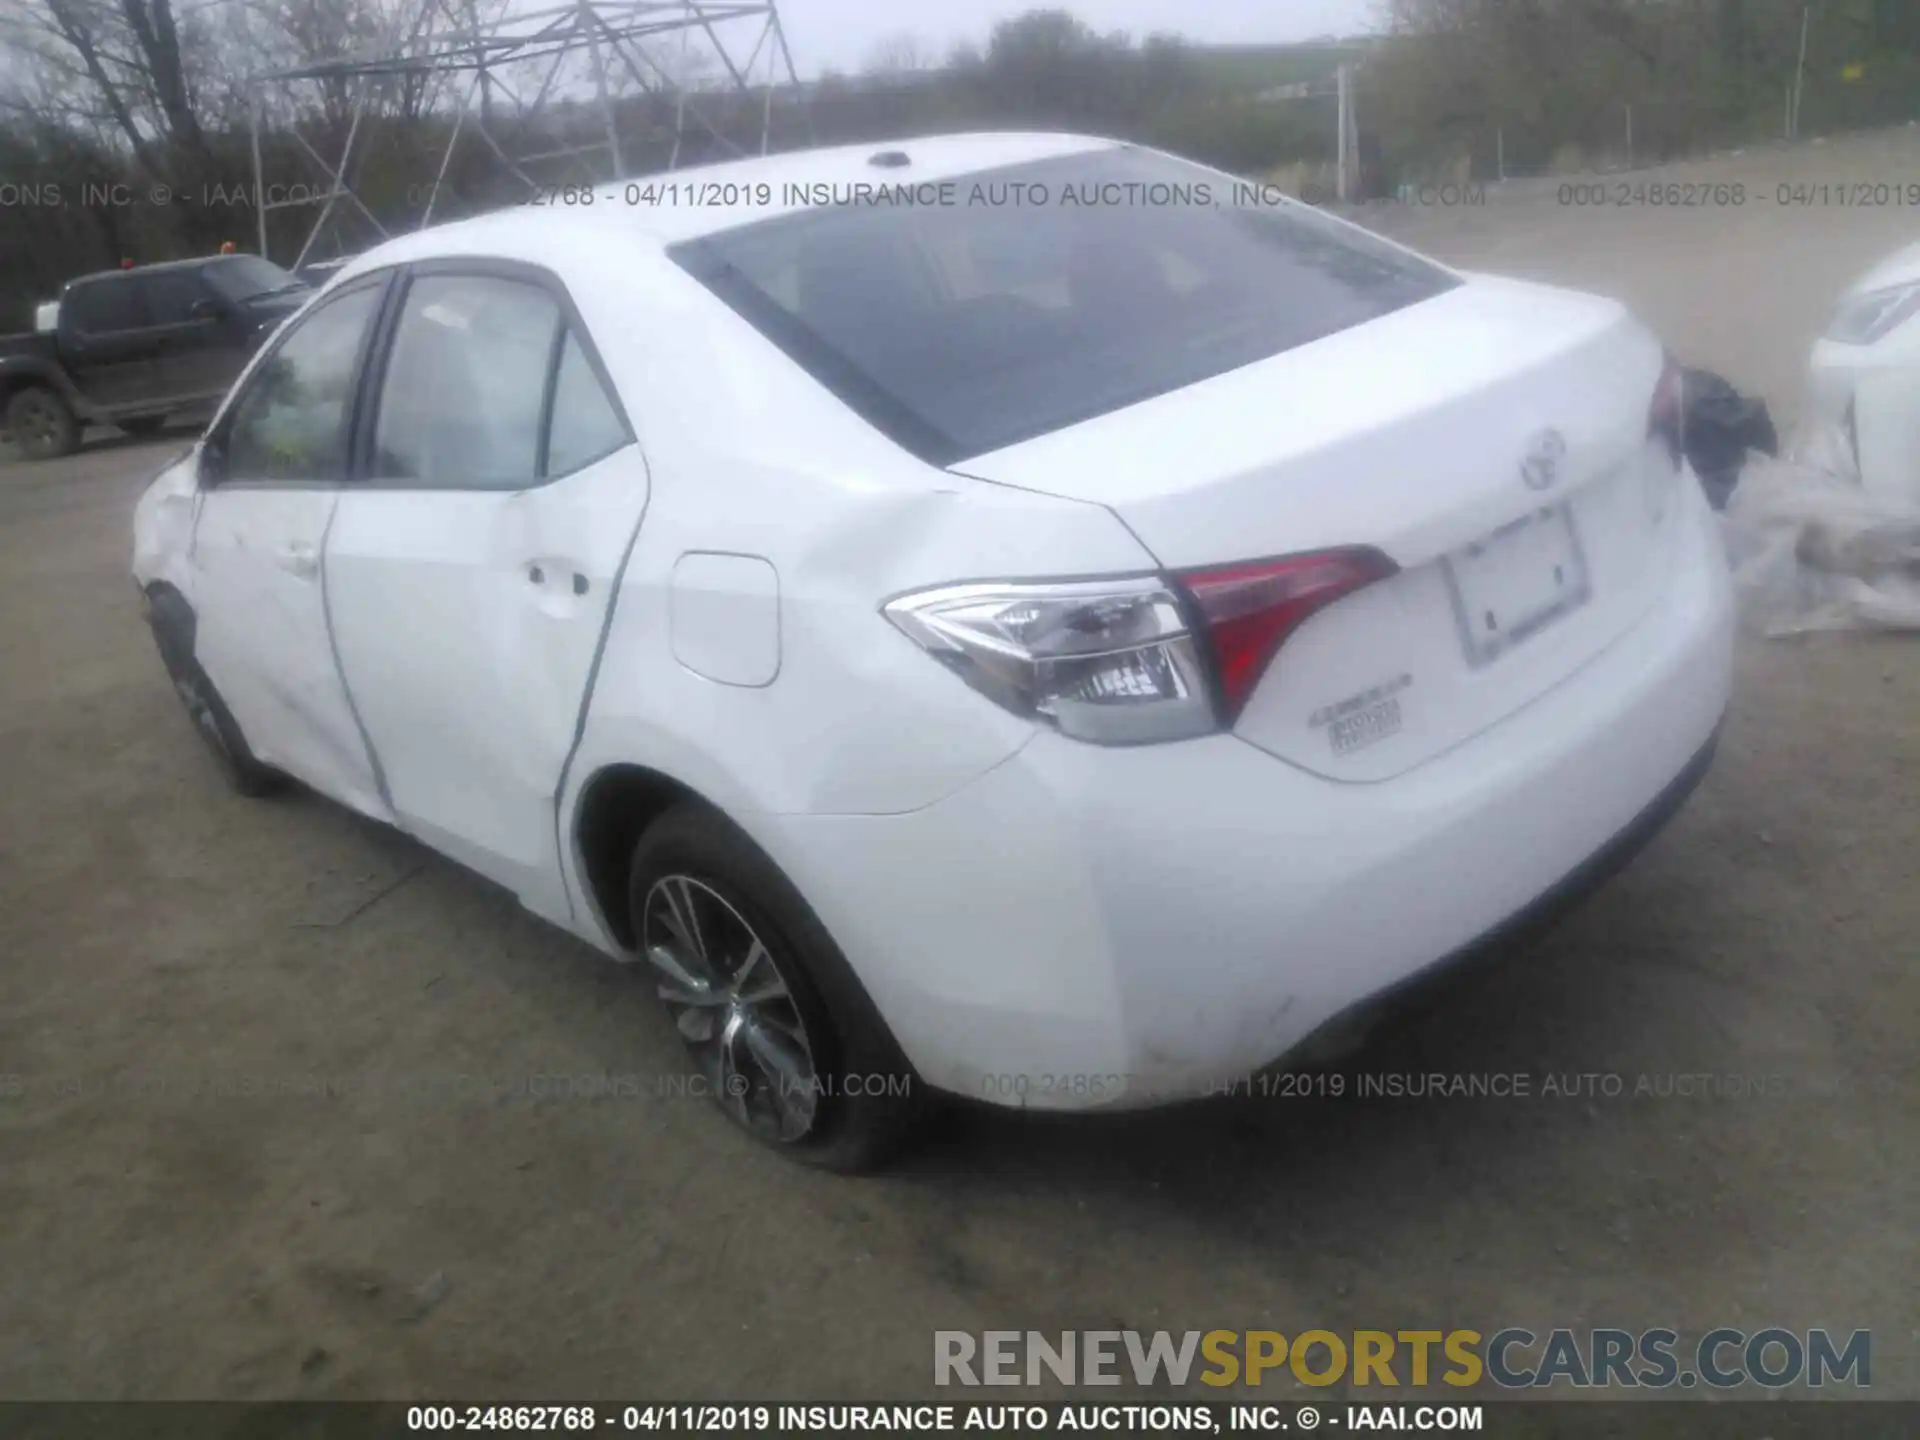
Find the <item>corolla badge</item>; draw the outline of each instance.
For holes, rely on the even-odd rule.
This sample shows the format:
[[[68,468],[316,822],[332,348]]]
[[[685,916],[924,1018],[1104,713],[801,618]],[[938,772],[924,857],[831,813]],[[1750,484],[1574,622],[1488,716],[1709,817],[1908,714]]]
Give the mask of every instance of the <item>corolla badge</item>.
[[[1550,490],[1559,481],[1562,464],[1567,452],[1567,441],[1558,429],[1547,429],[1534,437],[1530,442],[1521,466],[1522,477],[1529,488],[1538,491]]]

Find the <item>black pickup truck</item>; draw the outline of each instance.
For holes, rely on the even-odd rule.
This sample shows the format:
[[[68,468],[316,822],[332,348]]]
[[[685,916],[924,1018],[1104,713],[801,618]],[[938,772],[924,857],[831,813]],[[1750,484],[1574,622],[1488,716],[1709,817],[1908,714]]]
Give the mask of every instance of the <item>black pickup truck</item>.
[[[309,286],[278,266],[253,255],[225,255],[96,273],[70,281],[61,292],[55,331],[0,338],[0,410],[6,434],[27,458],[42,459],[67,454],[77,446],[83,424],[107,421],[136,436],[158,429],[173,412],[208,408],[220,399],[257,346],[312,293]]]

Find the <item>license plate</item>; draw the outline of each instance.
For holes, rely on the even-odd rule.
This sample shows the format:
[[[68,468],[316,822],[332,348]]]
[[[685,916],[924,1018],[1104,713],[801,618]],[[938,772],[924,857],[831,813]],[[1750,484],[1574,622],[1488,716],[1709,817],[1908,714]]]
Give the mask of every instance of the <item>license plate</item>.
[[[1446,558],[1445,565],[1466,656],[1474,666],[1486,665],[1560,618],[1586,604],[1591,596],[1589,572],[1571,514],[1564,505],[1537,510]]]

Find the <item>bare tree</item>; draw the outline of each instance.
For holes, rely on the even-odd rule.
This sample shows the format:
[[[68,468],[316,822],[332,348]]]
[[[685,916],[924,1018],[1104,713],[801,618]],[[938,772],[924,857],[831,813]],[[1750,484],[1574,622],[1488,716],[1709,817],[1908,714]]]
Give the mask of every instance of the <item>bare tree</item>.
[[[863,66],[863,72],[874,76],[897,77],[925,71],[931,67],[931,54],[911,32],[898,32],[883,39],[871,49]]]

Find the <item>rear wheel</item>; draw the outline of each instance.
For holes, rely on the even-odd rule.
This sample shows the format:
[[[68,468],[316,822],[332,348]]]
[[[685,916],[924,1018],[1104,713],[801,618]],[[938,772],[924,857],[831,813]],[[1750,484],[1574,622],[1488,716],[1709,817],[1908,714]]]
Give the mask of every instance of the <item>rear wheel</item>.
[[[149,608],[150,624],[166,670],[191,721],[231,787],[243,796],[258,797],[272,793],[284,784],[284,775],[256,759],[237,723],[211,681],[192,655],[193,615],[183,598],[168,589],[153,595]]]
[[[700,1087],[741,1129],[790,1158],[842,1172],[873,1168],[899,1145],[919,1113],[918,1082],[837,948],[791,884],[743,833],[710,808],[690,801],[675,807],[649,828],[634,851],[629,884],[630,918],[648,978],[674,1021]]]
[[[7,432],[17,447],[28,459],[41,460],[55,458],[72,453],[78,446],[80,427],[72,409],[58,393],[44,386],[34,385],[16,392],[7,404],[5,415]]]

